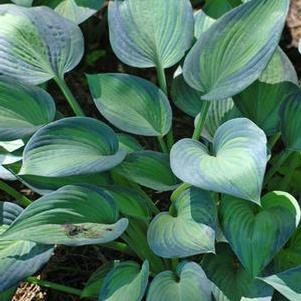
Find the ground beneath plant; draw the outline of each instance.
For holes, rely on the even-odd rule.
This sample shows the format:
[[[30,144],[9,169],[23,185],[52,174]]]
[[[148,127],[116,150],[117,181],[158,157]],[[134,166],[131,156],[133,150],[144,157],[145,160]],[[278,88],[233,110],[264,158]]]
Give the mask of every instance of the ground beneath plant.
[[[155,81],[155,75],[152,70],[146,69],[140,70],[131,68],[120,63],[116,58],[109,47],[105,12],[103,10],[99,15],[83,25],[82,28],[85,34],[87,48],[85,53],[90,53],[99,49],[103,50],[103,55],[94,61],[88,54],[84,59],[81,65],[72,74],[67,76],[67,81],[88,115],[102,119],[92,102],[85,79],[85,73],[118,72],[124,72],[134,74]],[[57,247],[54,255],[48,265],[37,275],[42,279],[64,284],[75,288],[82,289],[90,276],[99,266],[111,260],[124,259],[119,253],[96,246],[88,246],[76,248]],[[294,65],[300,78],[301,75],[301,57],[296,48],[301,37],[301,0],[293,0],[285,32],[281,44],[283,50],[287,53]],[[26,284],[22,284],[17,291],[12,301],[78,301],[81,300],[77,297],[42,288],[36,285]],[[175,128],[176,136],[181,137],[185,137],[190,136],[193,130],[193,121],[188,117],[183,116],[175,107]],[[66,106],[63,96],[59,93],[54,85],[50,82],[49,90],[57,102],[59,110],[66,115],[72,115],[68,106]],[[160,207],[164,208],[168,202],[168,195],[162,195],[154,194],[154,199],[158,202]],[[34,199],[37,197],[29,190],[16,184],[16,189],[22,189],[23,193]],[[149,148],[153,148],[153,142],[148,140],[140,141]],[[169,70],[168,75],[170,80],[174,70]],[[5,196],[0,194],[1,200],[10,200]]]

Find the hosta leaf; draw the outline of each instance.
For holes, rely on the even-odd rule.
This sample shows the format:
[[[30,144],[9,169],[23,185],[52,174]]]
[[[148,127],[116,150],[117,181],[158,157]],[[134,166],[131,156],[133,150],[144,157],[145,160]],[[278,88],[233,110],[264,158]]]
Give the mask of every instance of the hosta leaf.
[[[285,102],[291,94],[298,92],[298,79],[294,68],[288,58],[282,50],[278,48],[267,67],[258,80],[257,80],[241,93],[234,97],[235,104],[243,114],[246,117],[250,119],[265,131],[267,135],[271,135],[279,131],[280,120],[280,116],[279,112],[281,104]]]
[[[6,241],[0,240],[0,292],[8,289],[22,280],[38,271],[50,258],[53,252],[53,247],[48,245],[43,245],[28,241]]]
[[[62,17],[47,7],[43,7],[27,8],[8,4],[0,6],[0,21],[2,25],[0,29],[1,48],[0,59],[0,73],[28,83],[39,84],[56,77],[63,78],[64,74],[74,68],[78,64],[82,57],[84,50],[83,36],[78,26]]]
[[[300,284],[301,274],[301,266],[294,268],[283,272],[278,274],[272,275],[268,277],[260,278],[262,280],[273,287],[289,300],[292,301],[299,301],[301,297],[301,288]]]
[[[155,190],[162,191],[166,191],[173,190],[178,184],[178,180],[173,174],[170,168],[169,159],[168,155],[162,153],[151,151],[142,151],[138,152],[129,153],[126,158],[119,166],[115,167],[113,171],[118,174],[132,181],[141,185]]]
[[[183,263],[177,266],[177,272],[176,276],[172,271],[166,271],[159,274],[155,277],[150,286],[147,297],[146,301],[171,301],[169,300],[178,301],[184,300],[195,301],[211,301],[211,293],[212,285],[199,265],[193,262],[189,262],[187,263]]]
[[[68,185],[81,184],[83,183],[88,184],[99,186],[112,184],[112,180],[110,178],[109,174],[105,173],[90,173],[92,174],[74,176],[56,177],[47,177],[31,175],[16,175],[16,177],[28,187],[40,195],[44,195],[55,191],[60,188]]]
[[[215,250],[216,209],[214,201],[210,193],[196,188],[192,188],[183,192],[173,203],[175,214],[173,215],[167,212],[163,212],[157,215],[150,224],[148,231],[148,242],[153,252],[158,256],[166,258],[189,257],[197,254],[214,252]]]
[[[21,139],[31,135],[42,126],[54,120],[56,111],[55,104],[51,96],[42,89],[22,84],[8,78],[1,76],[0,79],[0,139],[3,141],[7,141]]]
[[[209,108],[206,118],[202,133],[203,137],[212,142],[215,134],[219,127],[225,122],[231,119],[241,117],[241,113],[238,110],[234,105],[232,98],[221,101],[212,101]],[[196,128],[198,121],[201,116],[202,115],[198,114],[195,119],[194,123]]]
[[[95,119],[83,117],[70,117],[54,122],[37,131],[29,141],[25,148],[23,158],[23,165],[18,175],[32,175],[48,177],[61,177],[68,176],[83,175],[106,171],[119,164],[125,157],[125,151],[119,149],[118,139],[115,133],[105,124]]]
[[[174,145],[171,151],[171,167],[175,175],[183,181],[200,188],[228,194],[246,199],[256,203],[260,203],[261,188],[267,162],[267,156],[266,137],[263,131],[248,119],[242,118],[238,118],[226,122],[217,129],[213,141],[213,148],[211,154],[205,145],[200,142],[190,139],[185,139],[181,140]]]
[[[143,264],[141,268],[137,263],[130,261],[126,261],[118,264],[108,273],[103,282],[98,301],[118,301],[122,300],[141,301],[143,297],[147,287],[149,274],[149,265],[146,260]]]
[[[102,6],[104,2],[104,0],[63,0],[56,6],[55,11],[57,12],[64,17],[72,21],[77,24],[79,24],[83,22],[97,12]]]
[[[224,14],[232,9],[232,5],[230,4],[230,0],[207,0],[203,8],[204,12],[209,16],[216,19],[220,18]]]
[[[17,284],[28,276],[32,275],[44,265],[49,260],[53,250],[51,246],[39,245],[35,243],[27,241],[6,241],[0,240],[0,292],[3,292],[8,289]],[[6,230],[8,226],[12,224],[17,217],[22,213],[23,209],[16,204],[4,202],[0,202],[0,235]]]
[[[149,203],[153,202],[147,198],[149,197],[142,191],[136,189],[118,186],[111,186],[109,187],[105,187],[104,189],[111,194],[113,198],[117,203],[120,214],[125,217],[148,220],[151,215]]]
[[[301,265],[301,227],[300,225],[290,240],[285,246],[282,251],[276,255],[274,262],[275,260],[276,272],[278,273],[298,266]]]
[[[133,153],[131,152],[139,151],[143,150],[143,148],[136,139],[129,135],[125,134],[119,134],[121,133],[117,134],[119,142],[119,148],[123,149],[124,150],[128,153]]]
[[[1,301],[11,301],[15,293],[16,289],[16,287],[13,287],[3,292],[0,292],[0,297]]]
[[[193,117],[199,116],[198,114],[200,113],[205,102],[202,98],[202,93],[190,87],[185,81],[182,74],[178,74],[173,80],[171,92],[172,98],[176,106],[187,114]],[[217,129],[221,124],[230,119],[237,117],[241,115],[237,109],[234,105],[232,98],[228,98],[228,99],[221,101],[220,100],[212,101],[208,111],[206,119],[202,133],[202,136],[211,141]],[[178,68],[177,73],[182,73]]]
[[[0,227],[3,226],[8,226],[13,223],[14,220],[22,213],[23,209],[19,206],[13,203],[5,202],[0,202]]]
[[[108,194],[95,186],[65,186],[57,191],[47,195],[34,202],[24,210],[21,214],[0,237],[0,241],[5,240],[14,240],[23,239],[46,244],[62,244],[74,246],[90,244],[105,243],[113,240],[120,236],[126,228],[128,223],[127,219],[122,219],[118,220],[118,212],[116,204],[112,197]]]
[[[189,0],[156,0],[152,1],[130,0],[121,1],[115,0],[110,2],[109,7],[109,19],[110,39],[112,47],[115,53],[121,61],[131,66],[143,68],[157,66],[167,68],[177,63],[184,55],[191,45],[193,36],[193,23],[194,23],[191,4]]]
[[[301,121],[300,117],[301,111],[301,91],[293,95],[284,103],[282,107],[280,117],[281,115],[281,128],[282,138],[285,144],[287,149],[295,151],[301,151],[301,134],[300,130],[301,126]]]
[[[194,16],[195,21],[194,30],[194,35],[196,39],[199,39],[203,33],[207,30],[215,23],[216,19],[209,16],[201,9],[202,10],[197,11]]]
[[[33,2],[33,0],[11,0],[12,2],[18,5],[27,6],[31,6]]]
[[[93,273],[86,284],[84,289],[83,290],[81,296],[81,298],[88,298],[92,297],[97,298],[98,296],[104,280],[106,276],[110,271],[113,267],[113,263],[111,262],[107,262],[109,263],[104,264]]]
[[[232,10],[214,23],[200,38],[190,52],[187,57],[184,64],[184,76],[189,85],[196,89],[205,92],[203,99],[208,100],[224,99],[232,96],[240,92],[248,86],[258,78],[268,63],[278,44],[285,21],[289,5],[289,0],[279,0],[271,1],[253,0]],[[262,22],[258,23],[259,18]]]
[[[259,280],[253,279],[238,262],[234,254],[228,245],[229,244],[222,243],[217,245],[217,255],[206,255],[202,262],[202,266],[208,277],[214,284],[213,293],[216,301],[245,301],[249,300],[256,301],[269,301],[272,299],[273,289]]]
[[[273,258],[289,239],[299,224],[300,218],[300,208],[294,197],[287,193],[283,192],[271,192],[264,196],[261,201],[262,207],[240,199],[228,196],[223,199],[220,210],[221,222],[223,231],[232,248],[243,265],[252,276],[257,276],[263,269]]]
[[[127,132],[139,135],[152,136],[164,136],[170,130],[172,118],[172,112],[167,98],[165,94],[153,84],[145,80],[135,76],[124,74],[109,74],[88,75],[88,80],[93,98],[96,105],[101,114],[115,126],[120,129]]]
[[[182,74],[178,74],[173,80],[171,92],[172,98],[176,106],[181,110],[192,117],[196,117],[200,112],[204,103],[204,100],[202,100],[202,93],[190,87],[185,81]],[[213,101],[210,107],[208,112],[210,116],[216,115],[216,120],[220,120],[227,113],[232,109],[234,105],[233,100],[230,98],[222,101],[216,100],[218,101]],[[205,129],[208,123],[209,122],[205,123]],[[212,121],[214,119],[211,117]]]

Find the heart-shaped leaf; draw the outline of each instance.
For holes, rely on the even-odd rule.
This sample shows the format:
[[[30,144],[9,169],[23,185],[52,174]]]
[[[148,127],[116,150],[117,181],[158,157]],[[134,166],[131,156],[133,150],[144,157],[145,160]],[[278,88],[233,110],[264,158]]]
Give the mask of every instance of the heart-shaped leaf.
[[[135,76],[124,74],[109,74],[88,75],[88,80],[92,96],[97,107],[101,114],[115,126],[120,129],[127,132],[139,135],[152,136],[164,136],[170,130],[172,118],[172,111],[168,100],[165,94],[153,84],[145,80]]]
[[[287,149],[295,151],[301,151],[301,134],[300,130],[301,126],[301,121],[300,117],[301,111],[301,92],[297,92],[288,99],[283,105],[281,109],[281,128],[282,138],[285,144]]]
[[[108,273],[103,282],[98,301],[118,301],[122,300],[141,301],[144,296],[147,287],[149,274],[149,265],[146,260],[143,264],[141,268],[137,263],[130,261],[126,261],[118,264]]]
[[[191,188],[181,193],[179,197],[174,201],[173,205],[175,212],[174,216],[167,212],[163,212],[157,215],[151,223],[148,230],[148,242],[153,252],[160,257],[167,258],[187,257],[199,254],[213,252],[215,251],[216,208],[214,201],[210,193],[196,188]]]
[[[279,131],[280,120],[280,116],[279,112],[281,104],[286,102],[289,96],[299,90],[297,74],[292,64],[284,52],[279,48],[278,48],[267,67],[262,74],[259,79],[238,95],[234,97],[235,104],[243,114],[246,117],[250,119],[266,132],[267,135],[272,135]]]
[[[208,277],[214,284],[213,293],[216,301],[245,301],[249,300],[258,301],[270,301],[272,298],[273,290],[270,286],[266,285],[260,281],[251,277],[240,264],[228,244],[224,243],[217,244],[217,255],[207,254],[202,262],[202,266]]]
[[[204,272],[201,267],[197,264],[193,262],[189,262],[177,265],[177,272],[176,276],[172,271],[166,271],[159,274],[155,277],[150,286],[147,297],[146,301],[168,301],[172,300],[177,301],[183,300],[196,301],[211,301],[211,294],[212,284],[207,278]]]
[[[260,203],[261,188],[267,162],[267,156],[266,137],[263,131],[248,119],[242,118],[238,118],[226,122],[217,129],[213,141],[213,150],[211,154],[204,144],[191,139],[185,139],[181,140],[174,145],[171,151],[171,167],[175,175],[183,181],[200,188],[228,194],[246,199],[256,203]]]
[[[141,185],[155,190],[162,191],[167,191],[172,190],[176,188],[178,184],[178,180],[173,174],[170,168],[169,158],[168,155],[162,153],[151,151],[142,151],[138,152],[135,152],[128,154],[125,160],[119,165],[113,169],[114,172],[132,181]]]
[[[184,75],[185,79],[189,85],[198,90],[204,92],[203,100],[215,100],[228,98],[242,91],[259,77],[271,58],[278,44],[285,22],[290,0],[279,0],[271,1],[253,0],[234,9],[219,19],[201,36],[188,55],[184,64]],[[258,19],[262,20],[259,26]]]
[[[52,254],[53,250],[52,246],[42,245],[27,241],[6,241],[0,240],[0,292],[3,292],[8,289],[17,284],[28,276],[32,275],[42,267],[49,259]],[[6,230],[23,211],[21,207],[12,203],[0,202],[0,235]]]
[[[261,201],[262,208],[256,205],[234,197],[225,196],[222,202],[220,209],[221,223],[223,231],[232,248],[243,265],[250,274],[255,277],[270,263],[273,258],[289,239],[299,224],[300,218],[300,208],[294,197],[287,193],[283,192],[271,192],[264,196]]]
[[[292,301],[297,301],[301,300],[301,288],[300,284],[301,274],[301,266],[294,268],[283,272],[278,274],[272,275],[267,277],[259,278],[262,280],[273,287],[289,300]]]
[[[194,22],[191,5],[189,0],[156,0],[152,1],[130,0],[121,1],[115,0],[109,2],[109,18],[110,40],[113,49],[115,53],[121,61],[131,66],[143,68],[157,66],[167,68],[177,63],[184,55],[191,45],[193,37],[193,30]]]
[[[32,175],[48,177],[58,177],[83,175],[102,172],[110,169],[119,164],[124,158],[126,154],[125,151],[119,149],[118,138],[111,128],[99,121],[91,118],[81,117],[70,117],[52,123],[44,127],[35,133],[29,141],[24,150],[22,167],[18,175]]]
[[[22,84],[8,78],[1,76],[0,79],[0,140],[4,141],[8,141],[20,139],[27,137],[31,135],[42,126],[54,120],[56,111],[55,104],[51,96],[42,89]]]
[[[28,206],[0,237],[0,241],[5,240],[17,240],[22,239],[45,244],[63,244],[71,246],[75,246],[110,242],[120,236],[124,231],[128,224],[127,218],[118,220],[118,213],[117,206],[113,198],[106,192],[95,186],[65,186],[57,191],[43,197]]]
[[[0,29],[1,48],[0,59],[0,73],[14,78],[20,81],[35,84],[39,84],[56,77],[63,78],[64,74],[74,68],[78,64],[82,57],[84,52],[84,45],[83,36],[78,26],[62,17],[51,9],[44,7],[39,7],[29,8],[7,4],[0,6],[0,22],[2,25]]]

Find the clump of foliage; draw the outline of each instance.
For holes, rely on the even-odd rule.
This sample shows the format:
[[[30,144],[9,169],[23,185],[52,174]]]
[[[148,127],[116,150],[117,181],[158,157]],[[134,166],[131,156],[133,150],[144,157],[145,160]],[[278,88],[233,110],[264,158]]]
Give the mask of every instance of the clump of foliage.
[[[301,147],[301,95],[295,70],[288,58],[278,45],[289,9],[289,0],[254,0],[241,2],[233,0],[209,0],[203,8],[194,14],[190,0],[112,0],[107,7],[111,47],[120,61],[134,68],[156,68],[158,86],[146,79],[129,74],[113,73],[87,75],[87,81],[96,107],[108,123],[85,116],[85,106],[81,107],[66,84],[63,76],[78,65],[84,53],[84,40],[79,25],[101,7],[103,1],[62,0],[58,1],[18,1],[0,6],[0,139],[1,177],[0,188],[14,197],[22,206],[8,202],[0,202],[0,300],[8,300],[20,281],[46,284],[33,276],[49,260],[56,245],[77,246],[96,244],[119,251],[129,260],[111,262],[98,268],[82,290],[67,287],[63,284],[47,283],[47,286],[86,298],[94,297],[101,301],[139,301],[146,297],[146,301],[273,300],[301,301],[301,246],[300,207],[296,198],[300,197]],[[190,138],[184,137],[175,142],[171,99],[178,108],[195,119],[195,129]],[[53,97],[39,86],[53,79],[61,89],[77,117],[67,117],[57,112]],[[33,202],[9,186],[8,180],[18,180],[42,197]],[[133,135],[157,139],[158,148],[149,151]],[[153,190],[164,195],[166,211],[161,212],[155,203]],[[171,85],[166,81],[165,69],[178,65]],[[285,147],[274,147],[277,142]]]

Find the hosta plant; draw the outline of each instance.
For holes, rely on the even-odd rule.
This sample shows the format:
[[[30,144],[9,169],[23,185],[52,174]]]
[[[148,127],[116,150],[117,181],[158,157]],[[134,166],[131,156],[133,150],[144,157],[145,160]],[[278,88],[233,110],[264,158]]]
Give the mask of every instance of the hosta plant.
[[[3,198],[0,205],[0,300],[9,300],[20,283],[24,281],[72,294],[101,301],[211,301],[244,301],[301,300],[301,213],[299,203],[301,191],[301,94],[295,69],[279,44],[290,4],[290,0],[206,0],[198,11],[189,0],[112,0],[103,8],[104,1],[59,0],[55,1],[16,1],[0,4],[0,189],[12,197],[10,202]],[[86,100],[75,97],[65,81],[65,75],[79,65],[85,51],[84,35],[78,25],[102,8],[107,12],[110,45],[120,63],[144,70],[144,78],[132,74],[111,72],[94,74],[89,72],[83,81],[89,89],[100,119],[89,117]],[[97,250],[115,250],[116,260],[95,268],[84,286],[75,288],[36,277],[59,245],[70,247],[97,245]],[[48,81],[54,81],[63,93],[73,113],[68,116],[60,111],[57,100],[46,91]],[[28,187],[35,194],[34,202],[13,187]],[[181,132],[184,115],[194,129],[188,135],[190,127]]]

